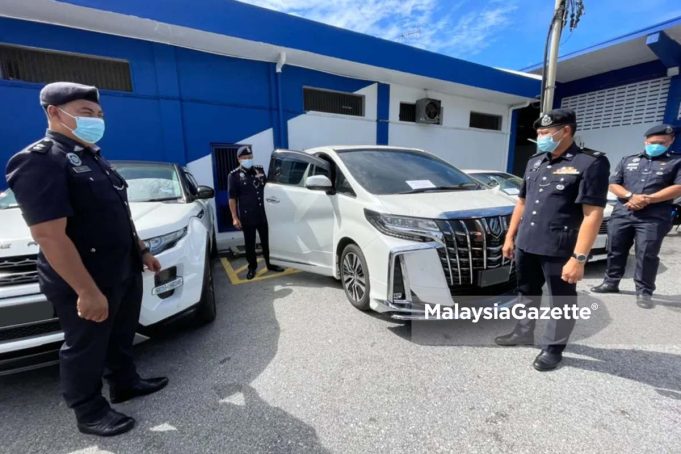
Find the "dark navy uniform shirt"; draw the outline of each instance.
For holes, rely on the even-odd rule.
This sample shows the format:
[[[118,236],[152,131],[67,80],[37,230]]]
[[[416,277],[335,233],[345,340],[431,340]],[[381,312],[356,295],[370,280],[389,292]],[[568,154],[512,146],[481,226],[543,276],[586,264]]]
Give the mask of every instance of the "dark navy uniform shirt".
[[[237,200],[239,218],[243,226],[254,226],[266,222],[266,218],[264,206],[264,189],[267,179],[264,170],[261,166],[254,166],[250,169],[245,169],[240,166],[232,171],[229,176],[228,183],[229,198]]]
[[[632,193],[650,195],[669,186],[681,184],[681,155],[668,153],[652,158],[643,152],[624,157],[618,165],[614,174],[610,179],[610,183],[620,185]],[[613,212],[613,216],[655,220],[671,222],[672,201],[651,204],[641,210],[635,211],[630,210],[625,207],[626,200],[619,200]]]
[[[125,181],[100,154],[98,149],[84,148],[74,141],[60,134],[48,130],[45,138],[14,155],[7,164],[6,175],[8,183],[15,194],[25,220],[29,226],[61,218],[67,218],[66,234],[73,242],[86,268],[100,289],[110,288],[121,283],[134,272],[143,270],[136,232],[129,209]],[[43,254],[39,252],[38,261],[39,279],[42,291],[49,297],[70,292],[70,287],[50,266]]]
[[[610,169],[609,160],[602,153],[579,149],[574,143],[561,156],[552,161],[550,153],[539,153],[529,158],[519,196],[525,199],[525,210],[518,230],[516,246],[526,252],[541,255],[559,257],[569,257],[574,251],[579,229],[583,220],[583,204],[605,207],[607,200],[608,181]]]

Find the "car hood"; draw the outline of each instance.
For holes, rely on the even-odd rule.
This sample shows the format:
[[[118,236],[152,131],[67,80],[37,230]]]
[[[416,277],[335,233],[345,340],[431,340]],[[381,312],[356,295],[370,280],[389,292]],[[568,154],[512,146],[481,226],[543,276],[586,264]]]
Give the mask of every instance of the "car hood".
[[[387,214],[400,215],[434,219],[457,218],[457,212],[484,210],[494,208],[508,208],[508,212],[511,212],[515,203],[513,199],[494,190],[486,189],[485,190],[434,192],[411,194],[402,194],[377,196],[380,211]]]
[[[0,233],[0,257],[8,257],[37,254],[38,250],[37,244],[32,239],[29,227],[26,224],[19,208],[10,208],[8,209],[0,210],[0,225],[2,225],[2,229]]]
[[[137,229],[138,234],[141,239],[147,239],[166,234],[179,230],[187,226],[189,222],[189,218],[198,214],[199,208],[193,204],[177,203],[149,202],[131,202],[130,207],[133,220]]]

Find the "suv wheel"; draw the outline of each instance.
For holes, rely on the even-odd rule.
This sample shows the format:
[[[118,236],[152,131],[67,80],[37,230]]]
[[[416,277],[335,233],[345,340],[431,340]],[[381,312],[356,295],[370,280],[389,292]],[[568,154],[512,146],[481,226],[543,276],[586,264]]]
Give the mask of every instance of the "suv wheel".
[[[364,311],[370,309],[370,283],[368,269],[365,259],[359,247],[354,244],[347,245],[341,254],[340,269],[341,281],[347,297],[351,304],[357,308]]]
[[[209,323],[215,320],[216,316],[216,309],[215,296],[212,266],[213,262],[210,257],[210,250],[206,249],[206,254],[202,292],[201,297],[196,313],[196,322],[201,325]]]

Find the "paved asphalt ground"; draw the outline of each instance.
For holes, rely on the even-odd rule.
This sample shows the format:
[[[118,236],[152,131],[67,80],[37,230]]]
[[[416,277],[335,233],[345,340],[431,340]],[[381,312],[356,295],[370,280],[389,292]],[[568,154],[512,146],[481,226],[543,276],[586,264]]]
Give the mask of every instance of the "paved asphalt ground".
[[[490,345],[494,336],[511,329],[511,321],[400,323],[352,309],[338,283],[331,279],[301,273],[240,285],[231,285],[219,261],[215,266],[219,316],[215,324],[199,329],[183,327],[136,347],[138,367],[145,376],[168,375],[171,383],[163,392],[117,406],[139,421],[133,432],[108,440],[79,434],[58,392],[58,370],[53,367],[0,379],[0,451],[9,453],[66,452],[163,453],[337,452],[341,453],[448,452],[680,452],[681,439],[681,234],[670,235],[664,243],[656,308],[648,311],[635,306],[631,278],[622,283],[623,294],[594,299],[584,292],[581,305],[599,304],[591,320],[579,322],[562,368],[550,373],[537,373],[530,365],[538,350],[532,347],[502,348]],[[579,288],[581,292],[600,281],[605,265],[592,264]]]

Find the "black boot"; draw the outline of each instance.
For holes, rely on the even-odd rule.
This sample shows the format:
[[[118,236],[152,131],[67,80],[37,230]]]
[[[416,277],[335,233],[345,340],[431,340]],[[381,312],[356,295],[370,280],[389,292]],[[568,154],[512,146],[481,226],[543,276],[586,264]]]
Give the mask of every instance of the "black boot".
[[[157,377],[159,378],[141,379],[129,386],[123,387],[112,385],[110,389],[110,399],[111,403],[120,403],[131,399],[140,396],[148,395],[156,392],[164,388],[168,383],[168,379],[165,377]]]
[[[256,271],[256,269],[249,269],[246,278],[248,279],[246,280],[251,280],[255,277]]]
[[[268,264],[267,267],[268,270],[274,272],[281,272],[285,271],[284,268],[274,265]]]
[[[543,372],[552,370],[558,367],[562,360],[562,353],[557,353],[546,350],[542,350],[540,354],[535,358],[533,365],[536,370]]]
[[[534,337],[533,333],[526,334],[522,335],[517,333],[514,331],[508,334],[496,337],[495,342],[497,345],[504,346],[531,345],[535,344],[534,343]]]
[[[619,293],[619,289],[617,284],[615,284],[604,281],[604,282],[597,286],[591,288],[591,292],[596,293]]]
[[[652,301],[652,295],[647,293],[637,293],[637,305],[642,308],[646,309],[650,309],[654,307],[654,305]]]
[[[81,433],[95,435],[106,437],[118,435],[127,432],[133,428],[135,424],[135,420],[128,416],[110,409],[103,416],[96,420],[87,422],[78,422],[78,428]]]

